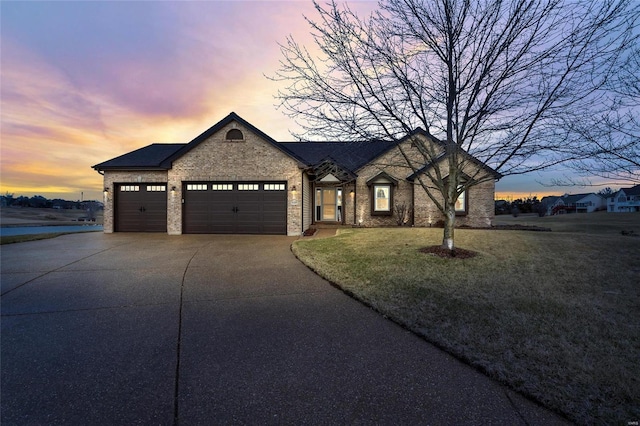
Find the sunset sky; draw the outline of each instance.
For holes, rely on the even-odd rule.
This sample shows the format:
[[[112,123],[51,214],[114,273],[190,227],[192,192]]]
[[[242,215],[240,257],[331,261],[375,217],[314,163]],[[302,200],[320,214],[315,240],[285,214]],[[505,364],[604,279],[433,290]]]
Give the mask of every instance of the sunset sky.
[[[46,1],[0,1],[1,25],[1,112],[0,193],[70,199],[101,199],[102,177],[90,166],[152,143],[186,143],[233,111],[280,142],[293,140],[288,131],[295,125],[275,108],[274,95],[279,87],[264,76],[276,72],[280,56],[279,45],[289,34],[310,47],[309,28],[302,15],[315,16],[311,1],[80,1],[68,2]],[[537,182],[549,182],[552,174],[509,177],[498,182],[496,190],[501,197],[590,192],[599,188],[548,188]],[[349,1],[355,11],[367,14],[378,6],[374,1]]]

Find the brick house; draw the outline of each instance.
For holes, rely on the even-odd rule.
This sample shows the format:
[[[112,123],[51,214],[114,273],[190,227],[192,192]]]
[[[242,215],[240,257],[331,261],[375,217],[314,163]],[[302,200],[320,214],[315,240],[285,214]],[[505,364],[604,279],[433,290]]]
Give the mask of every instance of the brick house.
[[[397,143],[383,141],[357,142],[297,142],[279,143],[234,113],[232,113],[187,144],[153,144],[93,166],[95,170],[104,175],[104,232],[165,232],[172,234],[195,233],[234,233],[299,235],[310,227],[323,225],[390,226],[404,225],[429,226],[438,222],[442,216],[420,185],[415,184],[420,173],[408,167],[398,148],[401,143],[410,152],[413,138],[423,138],[432,143],[424,131],[418,129]],[[482,182],[468,189],[459,199],[457,224],[474,227],[491,225],[494,213],[495,180],[501,178],[498,173],[469,156],[464,175],[483,177]],[[444,169],[444,163],[426,166]]]

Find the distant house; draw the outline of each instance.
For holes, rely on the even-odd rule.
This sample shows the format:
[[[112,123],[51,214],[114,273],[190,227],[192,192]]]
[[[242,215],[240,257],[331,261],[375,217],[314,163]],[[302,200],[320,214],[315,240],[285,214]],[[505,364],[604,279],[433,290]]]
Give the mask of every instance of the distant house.
[[[541,199],[541,204],[545,210],[545,213],[547,216],[552,215],[552,211],[553,207],[556,202],[560,197],[558,196],[546,196]]]
[[[640,212],[640,184],[630,188],[623,188],[607,199],[607,212]]]
[[[591,213],[597,211],[606,209],[606,199],[599,194],[591,193],[580,199],[576,201],[576,213]]]
[[[606,200],[600,195],[593,193],[587,193],[585,194],[573,194],[575,195],[566,194],[557,198],[551,205],[551,209],[550,214],[554,215],[572,213],[591,213],[599,210],[603,210],[606,206]]]

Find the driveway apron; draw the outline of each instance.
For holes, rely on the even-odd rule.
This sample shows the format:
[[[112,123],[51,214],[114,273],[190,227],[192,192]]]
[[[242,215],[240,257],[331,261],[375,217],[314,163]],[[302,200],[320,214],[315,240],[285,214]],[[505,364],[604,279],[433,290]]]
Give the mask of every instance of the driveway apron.
[[[562,419],[467,366],[340,292],[301,264],[289,250],[295,238],[266,236],[119,234],[88,233],[62,236],[55,239],[1,246],[2,311],[1,376],[2,424],[492,424],[563,424]]]

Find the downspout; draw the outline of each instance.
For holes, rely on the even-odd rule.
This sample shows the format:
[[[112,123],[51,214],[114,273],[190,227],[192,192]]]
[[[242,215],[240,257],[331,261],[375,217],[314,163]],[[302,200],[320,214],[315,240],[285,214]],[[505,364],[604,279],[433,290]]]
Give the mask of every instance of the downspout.
[[[301,193],[301,197],[300,201],[301,205],[301,235],[304,235],[305,230],[304,227],[305,226],[304,221],[304,170],[302,170],[301,173],[301,188],[302,186]]]
[[[415,226],[415,182],[412,182],[411,203],[411,227]]]
[[[353,225],[355,226],[357,223],[356,213],[357,209],[356,210],[357,191],[357,184],[356,186],[357,179],[355,179],[353,184],[354,188],[353,207]]]

